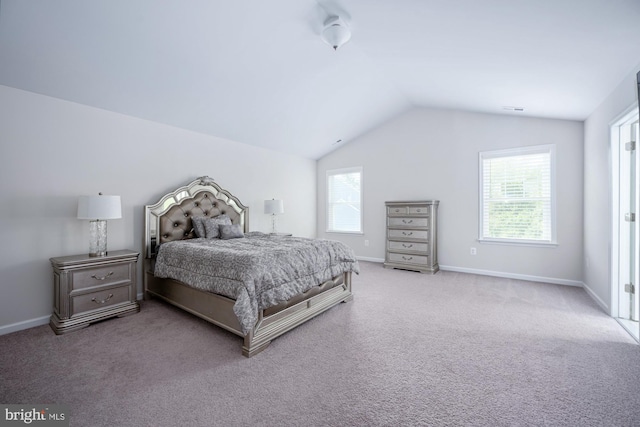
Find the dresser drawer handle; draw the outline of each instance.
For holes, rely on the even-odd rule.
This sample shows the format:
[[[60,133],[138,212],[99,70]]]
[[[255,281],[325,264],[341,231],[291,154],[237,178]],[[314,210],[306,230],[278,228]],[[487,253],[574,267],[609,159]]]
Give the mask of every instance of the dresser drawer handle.
[[[411,257],[408,257],[402,256],[403,260],[407,260],[405,261],[411,260],[414,258],[410,256]]]
[[[406,224],[410,224],[414,221],[411,219],[408,221],[405,219],[403,219],[402,222]]]
[[[400,212],[400,209],[395,209],[395,212]]]
[[[113,294],[109,294],[109,295],[106,299],[102,300],[97,300],[95,297],[90,300],[94,302],[97,304],[104,304],[110,299],[113,297]]]
[[[406,236],[410,236],[414,233],[412,232],[408,232],[408,233],[403,231],[402,234]]]
[[[91,276],[93,278],[97,280],[101,280],[101,281],[106,279],[112,275],[113,275],[113,271],[110,271],[108,274],[102,277],[97,277],[95,274]]]
[[[409,244],[409,245],[403,243],[402,246],[405,248],[412,248],[413,246],[413,244]]]

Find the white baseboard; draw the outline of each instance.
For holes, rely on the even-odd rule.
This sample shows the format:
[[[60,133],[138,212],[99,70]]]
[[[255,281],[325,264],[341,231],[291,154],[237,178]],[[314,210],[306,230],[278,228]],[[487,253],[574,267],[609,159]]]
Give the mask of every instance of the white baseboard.
[[[521,280],[556,284],[580,287],[585,287],[585,285],[582,281],[578,281],[546,277],[503,272],[486,270],[452,266],[448,266],[440,264],[439,266],[440,270],[466,273],[490,276],[516,279]],[[357,260],[380,263],[384,263],[385,260],[381,258],[374,258],[357,256]],[[601,300],[597,303],[602,304]]]
[[[366,257],[356,256],[356,259],[362,261],[366,261],[380,263],[384,263],[384,259],[380,258],[376,258]]]
[[[581,281],[546,277],[502,272],[469,268],[451,266],[439,265],[440,270],[474,274],[515,279],[520,280],[556,284],[580,287],[584,287],[584,283]]]
[[[11,324],[3,326],[0,326],[0,335],[3,335],[34,327],[48,324],[50,319],[50,315]]]
[[[593,290],[585,283],[583,283],[583,287],[589,296],[609,315],[611,315],[611,309]]]

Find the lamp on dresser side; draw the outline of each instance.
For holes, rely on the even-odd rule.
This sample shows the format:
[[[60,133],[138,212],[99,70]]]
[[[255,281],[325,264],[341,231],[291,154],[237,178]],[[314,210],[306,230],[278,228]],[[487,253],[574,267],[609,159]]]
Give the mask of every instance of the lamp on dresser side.
[[[77,219],[90,220],[90,247],[89,256],[94,257],[102,257],[107,255],[107,219],[119,219],[122,217],[120,196],[107,196],[100,193],[96,196],[80,196],[78,202]]]
[[[271,234],[277,234],[276,220],[276,216],[284,213],[283,200],[273,199],[271,200],[264,200],[264,210],[265,214],[270,214],[272,217],[272,229]]]

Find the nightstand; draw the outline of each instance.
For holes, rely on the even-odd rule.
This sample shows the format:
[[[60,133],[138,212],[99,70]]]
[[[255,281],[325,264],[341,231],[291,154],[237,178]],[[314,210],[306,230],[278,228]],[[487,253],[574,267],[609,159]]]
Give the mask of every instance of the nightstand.
[[[127,250],[111,251],[105,256],[91,258],[88,254],[51,258],[54,275],[54,311],[50,319],[50,326],[57,335],[83,328],[94,322],[117,316],[122,316],[139,312],[140,308],[137,298],[137,288],[136,284],[138,252]]]

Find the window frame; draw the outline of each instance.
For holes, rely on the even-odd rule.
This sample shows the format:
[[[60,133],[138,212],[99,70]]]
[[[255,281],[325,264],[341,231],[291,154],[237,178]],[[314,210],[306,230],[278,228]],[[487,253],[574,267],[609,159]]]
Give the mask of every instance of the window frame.
[[[326,217],[325,222],[325,229],[326,233],[349,234],[355,234],[364,235],[364,214],[363,197],[364,191],[363,168],[364,167],[358,166],[356,167],[352,167],[327,170],[325,182],[326,187],[325,206],[325,213]],[[337,230],[331,229],[330,218],[330,209],[332,204],[329,198],[330,193],[329,188],[329,181],[332,176],[346,174],[356,172],[360,174],[360,230],[358,231]]]
[[[479,181],[479,190],[478,194],[479,198],[478,225],[478,242],[482,243],[527,246],[557,247],[557,238],[556,194],[557,181],[556,176],[556,148],[555,144],[547,144],[541,145],[521,147],[507,149],[486,151],[479,152],[479,167],[478,171]],[[484,206],[485,202],[484,197],[484,160],[494,158],[511,157],[541,153],[549,153],[550,183],[550,192],[549,196],[550,208],[550,240],[545,240],[510,238],[484,237]]]

